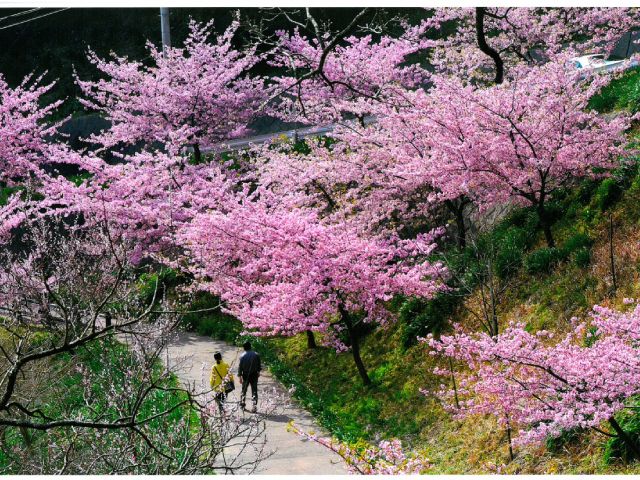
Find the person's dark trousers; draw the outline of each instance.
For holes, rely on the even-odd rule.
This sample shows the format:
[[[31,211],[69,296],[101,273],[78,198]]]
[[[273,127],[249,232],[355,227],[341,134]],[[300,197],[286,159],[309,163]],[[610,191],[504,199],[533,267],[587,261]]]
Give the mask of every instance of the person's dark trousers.
[[[241,394],[240,404],[243,409],[246,404],[246,395],[249,384],[251,387],[253,406],[255,407],[257,406],[258,396],[257,386],[258,380],[258,373],[254,373],[247,376],[243,376],[243,380]]]
[[[223,392],[221,392],[216,394],[215,399],[218,406],[221,414],[224,413],[224,403],[226,399],[226,394]]]

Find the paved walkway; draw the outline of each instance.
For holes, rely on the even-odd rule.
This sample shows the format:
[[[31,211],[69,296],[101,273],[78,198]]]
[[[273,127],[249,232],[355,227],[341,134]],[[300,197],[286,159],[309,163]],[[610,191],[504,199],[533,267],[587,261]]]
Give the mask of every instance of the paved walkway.
[[[305,431],[318,431],[319,429],[312,416],[289,400],[280,414],[265,416],[267,448],[275,451],[272,455],[261,463],[256,472],[262,474],[347,474],[346,470],[340,457],[322,446],[302,438],[286,430],[287,424],[292,420]],[[203,371],[207,384],[215,352],[220,351],[225,361],[229,363],[235,376],[241,349],[213,339],[192,333],[183,332],[168,346],[166,359],[178,376],[185,384],[194,385],[196,390],[207,388],[202,386]],[[259,383],[259,393],[277,390],[278,394],[290,399],[288,392],[264,368]],[[230,394],[228,402],[239,402],[240,386],[236,377],[236,390]],[[250,397],[246,403],[250,405]],[[257,409],[260,411],[261,401]]]

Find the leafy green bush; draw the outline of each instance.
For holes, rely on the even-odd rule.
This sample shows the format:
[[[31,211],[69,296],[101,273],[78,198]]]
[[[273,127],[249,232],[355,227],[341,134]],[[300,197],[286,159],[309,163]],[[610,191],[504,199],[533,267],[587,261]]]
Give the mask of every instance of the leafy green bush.
[[[541,248],[533,252],[526,256],[524,262],[526,271],[531,274],[544,273],[549,273],[554,265],[560,262],[563,258],[562,252],[557,248],[546,248]]]
[[[563,247],[566,251],[570,253],[582,248],[589,248],[593,245],[593,241],[587,234],[581,233],[577,233],[566,240]]]
[[[593,244],[593,240],[586,234],[582,233],[577,233],[566,240],[563,245],[562,250],[563,255],[566,259],[573,253],[579,250],[584,249],[590,249]]]
[[[605,178],[596,190],[593,200],[593,203],[602,213],[614,204],[620,199],[622,192],[621,188],[613,178]]]
[[[386,378],[393,367],[392,363],[385,362],[377,368],[372,370],[369,374],[370,379],[375,383],[381,383]]]
[[[18,191],[23,189],[25,187],[9,187],[4,184],[5,183],[0,183],[0,206],[5,205],[12,194]]]
[[[410,298],[401,307],[399,313],[399,319],[402,324],[402,339],[404,347],[406,348],[417,343],[417,336],[425,336],[430,333],[437,335],[443,331],[447,324],[449,316],[454,312],[460,299],[455,295],[444,293],[440,293],[431,300],[427,300],[419,298]]]
[[[522,266],[524,251],[528,246],[532,236],[523,228],[512,227],[502,232],[497,240],[498,248],[496,253],[495,264],[495,271],[498,276],[503,279],[507,278],[516,272]]]
[[[583,205],[587,205],[591,200],[598,186],[598,181],[592,178],[585,178],[580,184],[577,190],[577,200]]]
[[[579,267],[583,268],[589,265],[590,261],[590,251],[593,241],[589,236],[583,233],[577,233],[567,239],[561,248],[541,248],[529,254],[524,261],[526,271],[531,274],[545,273],[549,273],[554,266],[560,262],[573,258],[575,262]]]
[[[156,272],[145,272],[140,275],[138,281],[138,291],[141,299],[145,304],[149,304],[155,298],[157,302],[164,294],[167,290],[180,284],[182,280],[179,274],[174,270],[170,268],[163,268]]]
[[[563,447],[569,444],[573,443],[579,439],[581,434],[584,433],[584,429],[576,428],[567,430],[563,430],[561,434],[557,436],[553,437],[547,437],[545,444],[547,450],[551,453],[560,453]]]
[[[193,311],[182,316],[182,324],[188,329],[196,332],[200,335],[209,336],[218,340],[226,341],[231,343],[235,342],[237,338],[243,329],[241,322],[234,317],[221,311],[219,307],[220,303],[219,298],[206,292],[198,292],[187,310]]]
[[[560,201],[554,201],[547,202],[545,209],[547,218],[551,225],[552,225],[562,218],[566,212],[565,207]]]
[[[574,263],[580,268],[584,268],[588,267],[591,261],[591,253],[590,249],[586,248],[582,248],[574,252],[573,257]]]
[[[537,213],[530,207],[524,207],[515,209],[505,216],[505,217],[496,228],[495,231],[505,230],[511,227],[518,227],[530,232],[535,231],[538,227],[539,221]]]
[[[507,227],[511,226],[522,227],[526,224],[527,218],[529,214],[529,210],[525,208],[517,208],[508,213],[504,218],[500,224]]]

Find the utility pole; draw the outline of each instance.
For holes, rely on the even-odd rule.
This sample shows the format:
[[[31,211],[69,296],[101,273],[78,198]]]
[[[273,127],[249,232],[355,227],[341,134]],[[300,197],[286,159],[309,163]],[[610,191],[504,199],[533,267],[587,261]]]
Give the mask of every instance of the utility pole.
[[[163,51],[163,55],[166,56],[167,50],[171,45],[170,36],[169,8],[165,7],[161,7],[160,9],[161,27],[161,31]]]

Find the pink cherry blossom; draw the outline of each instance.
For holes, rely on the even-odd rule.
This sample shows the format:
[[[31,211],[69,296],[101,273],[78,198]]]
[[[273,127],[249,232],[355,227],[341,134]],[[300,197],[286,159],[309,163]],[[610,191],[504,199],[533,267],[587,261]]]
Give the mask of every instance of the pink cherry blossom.
[[[445,400],[447,408],[458,417],[490,414],[495,416],[502,425],[516,432],[514,445],[539,442],[550,436],[558,436],[563,430],[593,428],[601,430],[603,422],[608,422],[622,441],[627,442],[632,450],[640,454],[634,441],[630,440],[615,419],[614,415],[627,407],[627,400],[640,392],[640,358],[637,348],[639,307],[626,314],[595,306],[592,321],[597,331],[587,335],[586,324],[577,324],[573,332],[556,342],[550,332],[542,331],[530,334],[522,324],[512,324],[502,333],[494,337],[484,334],[466,334],[459,325],[454,334],[435,339],[431,337],[426,340],[433,349],[434,354],[439,353],[467,365],[470,371],[457,378],[455,388],[442,385],[438,393]],[[450,379],[450,369],[437,369],[436,373]],[[585,335],[591,341],[585,342]]]
[[[111,123],[111,129],[91,138],[106,147],[143,142],[150,144],[157,142],[168,147],[175,154],[181,147],[192,146],[199,158],[199,147],[214,145],[230,138],[246,135],[248,122],[255,117],[258,108],[265,99],[267,92],[262,78],[248,76],[248,71],[262,59],[254,47],[241,51],[234,48],[231,43],[241,23],[236,19],[223,33],[210,42],[213,23],[201,24],[190,21],[190,32],[182,48],[168,48],[165,53],[150,43],[147,45],[152,66],[112,54],[112,60],[101,59],[93,52],[89,52],[89,60],[107,78],[96,81],[76,80],[86,98],[81,101],[86,107],[102,112]]]

